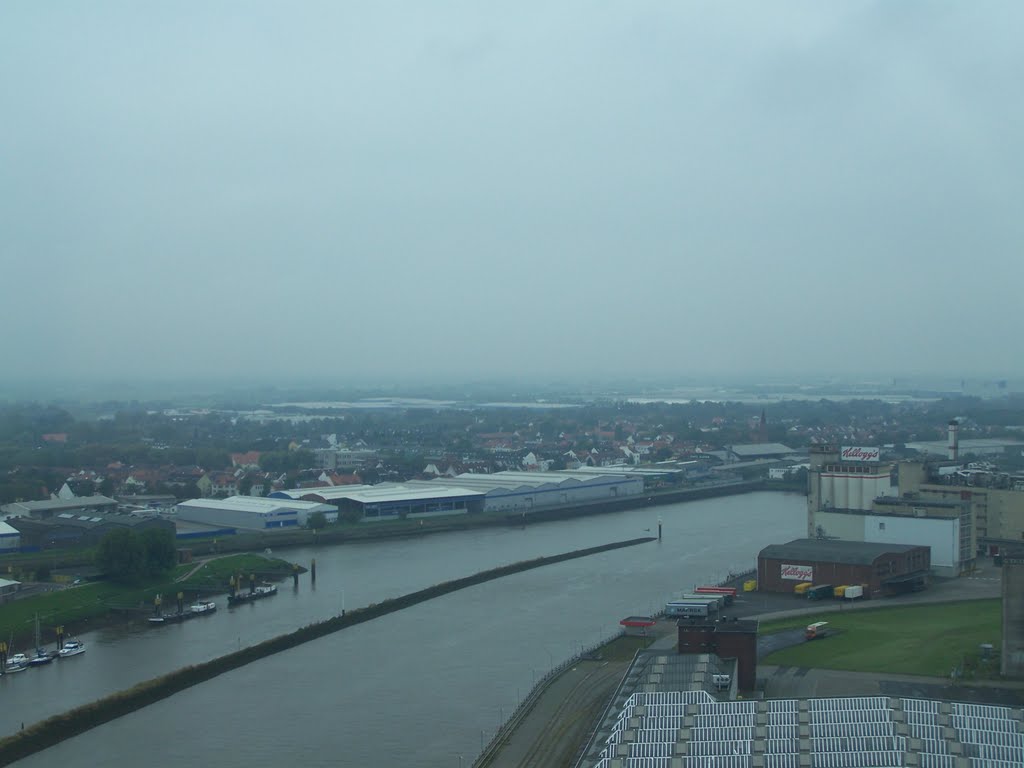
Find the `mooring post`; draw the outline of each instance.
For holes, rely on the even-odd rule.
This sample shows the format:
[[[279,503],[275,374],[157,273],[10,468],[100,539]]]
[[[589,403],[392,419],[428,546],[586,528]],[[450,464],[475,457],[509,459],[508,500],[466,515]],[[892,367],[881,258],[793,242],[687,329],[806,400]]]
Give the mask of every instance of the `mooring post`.
[[[662,520],[659,516],[658,525],[658,541],[662,540]]]
[[[311,567],[310,571],[311,573],[311,582],[315,584],[316,580],[316,561],[314,557],[311,562]]]
[[[298,586],[298,581],[299,573],[298,566],[293,564],[293,585],[296,589]]]

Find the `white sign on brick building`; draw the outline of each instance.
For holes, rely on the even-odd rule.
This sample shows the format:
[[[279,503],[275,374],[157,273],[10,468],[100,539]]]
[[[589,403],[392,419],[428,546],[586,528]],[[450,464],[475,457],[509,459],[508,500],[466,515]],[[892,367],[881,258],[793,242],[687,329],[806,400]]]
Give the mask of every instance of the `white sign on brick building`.
[[[807,565],[801,565],[781,564],[781,578],[784,580],[793,580],[813,582],[813,566]]]

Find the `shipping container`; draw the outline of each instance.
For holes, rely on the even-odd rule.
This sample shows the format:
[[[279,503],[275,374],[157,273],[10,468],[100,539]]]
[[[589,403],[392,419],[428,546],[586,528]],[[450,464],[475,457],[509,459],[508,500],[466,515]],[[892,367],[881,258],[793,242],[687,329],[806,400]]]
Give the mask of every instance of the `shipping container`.
[[[804,595],[808,589],[812,587],[812,582],[803,582],[798,584],[794,588],[794,593],[798,595]]]
[[[668,617],[707,617],[712,610],[707,602],[672,601],[665,605],[665,615]]]
[[[811,586],[806,593],[809,600],[823,600],[831,598],[833,594],[833,586],[829,584],[822,584],[824,585]]]
[[[691,593],[684,593],[675,600],[689,602],[706,602],[713,607],[712,610],[717,610],[725,606],[726,596],[709,594]]]
[[[737,593],[736,588],[730,587],[723,587],[701,586],[695,588],[694,592],[698,594],[720,595],[724,597],[724,605],[731,605]]]
[[[846,585],[842,585],[834,588],[833,593],[834,598],[842,598],[849,587]]]
[[[756,591],[757,587],[757,580],[748,580],[743,582],[743,588],[744,592],[749,592]]]

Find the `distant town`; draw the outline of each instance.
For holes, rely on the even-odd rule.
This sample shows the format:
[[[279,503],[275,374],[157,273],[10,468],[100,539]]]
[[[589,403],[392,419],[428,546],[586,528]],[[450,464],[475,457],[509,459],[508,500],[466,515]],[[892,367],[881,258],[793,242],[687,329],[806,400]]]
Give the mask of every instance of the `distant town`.
[[[196,407],[183,403],[107,403],[73,407],[13,402],[0,408],[0,503],[5,517],[7,549],[49,547],[97,540],[112,525],[155,516],[173,520],[177,510],[178,532],[277,527],[442,515],[472,511],[532,512],[543,507],[643,494],[653,490],[756,481],[807,493],[809,472],[831,446],[844,447],[843,461],[863,467],[889,461],[863,494],[867,510],[876,497],[898,496],[890,487],[917,494],[927,482],[997,485],[1024,500],[1024,398],[1012,395],[854,398],[777,400],[773,402],[612,397],[467,403],[452,399],[382,396],[348,400],[293,401],[233,407]],[[1024,527],[1024,504],[1013,502],[997,526],[976,522],[970,549],[1020,540]],[[309,513],[274,520],[274,508],[254,500],[275,497],[321,504]],[[812,488],[809,533],[825,536],[838,525]],[[895,463],[938,458],[947,461],[942,468],[931,466],[909,489],[910,468],[897,473]],[[956,424],[957,456],[949,463],[949,424]],[[599,478],[618,480],[594,489]]]

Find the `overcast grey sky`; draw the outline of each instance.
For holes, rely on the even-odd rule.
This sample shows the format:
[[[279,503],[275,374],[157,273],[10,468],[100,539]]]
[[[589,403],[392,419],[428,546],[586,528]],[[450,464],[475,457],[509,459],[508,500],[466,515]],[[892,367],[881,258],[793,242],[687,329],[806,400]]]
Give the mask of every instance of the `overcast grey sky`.
[[[0,3],[0,359],[11,376],[258,375],[374,376],[639,373],[732,374],[748,372],[1021,374],[1024,214],[1024,2],[370,2],[6,2]]]

